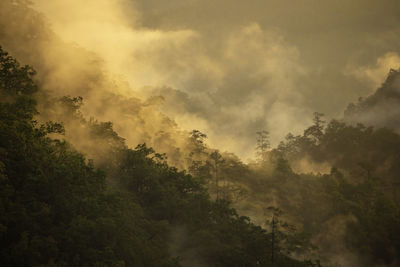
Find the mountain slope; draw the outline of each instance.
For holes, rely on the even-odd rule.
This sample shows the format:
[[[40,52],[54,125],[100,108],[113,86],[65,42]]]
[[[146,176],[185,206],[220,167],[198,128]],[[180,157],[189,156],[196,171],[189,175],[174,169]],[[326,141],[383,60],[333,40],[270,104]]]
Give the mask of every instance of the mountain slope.
[[[358,103],[353,103],[348,106],[345,112],[345,116],[344,117],[345,121],[355,123],[362,123],[369,126],[386,127],[393,129],[400,134],[400,70],[395,70],[391,69],[386,80],[382,85],[375,93],[369,96],[364,99],[360,98]]]

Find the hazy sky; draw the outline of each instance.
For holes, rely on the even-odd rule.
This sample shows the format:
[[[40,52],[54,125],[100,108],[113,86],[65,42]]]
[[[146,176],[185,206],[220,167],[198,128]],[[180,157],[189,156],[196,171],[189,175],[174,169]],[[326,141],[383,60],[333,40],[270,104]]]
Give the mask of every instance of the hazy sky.
[[[146,97],[161,95],[166,99],[160,108],[185,129],[198,129],[208,134],[212,145],[237,153],[245,159],[254,156],[255,132],[266,129],[271,133],[271,140],[274,145],[289,132],[300,133],[310,123],[313,111],[325,113],[329,117],[340,117],[344,109],[349,103],[369,94],[382,82],[389,69],[400,67],[400,2],[396,0],[278,0],[111,0],[85,1],[84,7],[78,0],[35,0],[35,7],[46,15],[54,30],[66,41],[76,43],[101,55],[111,71],[123,75],[134,91]]]

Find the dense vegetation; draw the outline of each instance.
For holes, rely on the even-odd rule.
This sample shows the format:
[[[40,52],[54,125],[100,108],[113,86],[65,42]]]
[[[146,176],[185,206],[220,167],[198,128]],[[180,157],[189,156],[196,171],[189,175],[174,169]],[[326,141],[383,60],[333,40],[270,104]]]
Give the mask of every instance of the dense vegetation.
[[[281,144],[275,152],[291,162],[295,162],[307,156],[314,163],[328,162],[333,167],[329,174],[319,175],[314,179],[308,175],[312,181],[308,186],[303,186],[303,211],[307,209],[305,205],[312,205],[319,212],[311,211],[302,214],[304,227],[311,233],[318,231],[329,218],[342,215],[350,216],[346,224],[345,241],[346,246],[359,255],[363,266],[369,266],[377,264],[393,264],[397,261],[400,254],[400,208],[399,201],[400,185],[399,181],[400,169],[400,136],[392,130],[385,128],[376,129],[358,124],[353,126],[333,120],[324,129],[320,114],[315,114],[314,125],[305,131],[303,136],[288,136],[287,140]]]
[[[193,151],[191,172],[208,180],[209,191],[232,201],[239,211],[250,216],[269,230],[277,214],[273,210],[279,208],[279,217],[284,221],[281,234],[293,233],[284,240],[290,240],[291,250],[299,255],[317,255],[326,265],[337,264],[348,266],[356,266],[397,265],[400,253],[400,156],[400,136],[394,129],[367,127],[359,123],[350,124],[337,120],[333,120],[327,124],[323,119],[323,114],[314,113],[314,124],[307,128],[302,135],[295,136],[290,134],[274,149],[270,148],[267,131],[257,132],[257,147],[258,161],[247,165],[230,154],[221,155],[205,146],[205,135],[194,130],[191,137],[197,145]],[[399,72],[391,70],[388,79],[377,92],[386,95],[385,102],[396,100],[397,94],[390,100],[387,92],[398,92]],[[358,112],[368,112],[366,103]],[[375,95],[369,98],[375,100],[375,106],[379,102]],[[280,242],[284,247],[289,244]],[[290,231],[297,228],[295,233]]]
[[[400,135],[388,128],[380,128],[366,127],[361,124],[350,125],[334,119],[326,126],[321,113],[315,113],[314,124],[305,130],[303,135],[295,136],[291,134],[275,149],[269,149],[268,135],[266,131],[258,133],[257,149],[259,157],[258,162],[246,165],[240,163],[232,164],[232,158],[227,155],[219,160],[218,170],[220,179],[224,180],[218,188],[215,181],[211,182],[211,191],[219,190],[232,201],[239,195],[243,199],[234,203],[240,211],[259,218],[258,222],[262,223],[269,219],[265,226],[270,229],[272,216],[278,216],[267,206],[272,205],[280,208],[279,216],[298,230],[290,236],[291,243],[296,245],[292,249],[297,253],[308,255],[318,254],[320,259],[328,265],[336,263],[351,266],[396,265],[400,254],[400,185],[399,181],[400,169]],[[204,177],[211,177],[215,180],[215,157],[210,153],[197,170],[202,172]],[[289,233],[287,225],[281,232]],[[318,246],[319,250],[314,250],[312,245]]]
[[[53,109],[60,107],[70,118],[79,120],[102,149],[95,152],[104,159],[95,167],[96,162],[88,160],[62,137],[66,129],[58,122],[39,122],[36,101],[39,89],[33,80],[34,70],[28,66],[20,66],[17,61],[0,48],[0,244],[0,265],[5,266],[178,266],[182,264],[189,266],[199,265],[216,266],[318,266],[310,261],[299,261],[289,257],[293,247],[290,236],[279,229],[278,225],[283,224],[277,219],[271,223],[277,229],[271,232],[253,224],[248,217],[241,216],[231,207],[228,198],[213,198],[209,196],[204,177],[191,175],[167,165],[164,157],[142,143],[134,149],[128,148],[109,123],[103,123],[92,120],[86,121],[79,112],[81,97],[64,97],[53,103]],[[287,243],[284,250],[279,244]]]
[[[113,93],[124,87],[115,83],[102,68],[99,57],[77,46],[65,43],[51,31],[41,15],[29,7],[28,1],[0,1],[0,37],[2,44],[20,59],[37,67],[38,75],[30,66],[20,66],[16,60],[0,48],[0,266],[318,266],[317,258],[326,266],[367,267],[399,265],[400,247],[400,130],[399,126],[400,70],[391,70],[387,79],[375,93],[348,106],[343,120],[324,121],[322,113],[314,113],[314,123],[299,135],[288,134],[286,139],[276,148],[271,148],[266,130],[256,133],[257,160],[246,164],[234,155],[207,147],[206,135],[197,130],[188,133],[176,130],[174,122],[159,112],[150,102],[133,97],[129,98]],[[168,157],[135,140],[139,135],[143,141],[161,151],[168,151]]]

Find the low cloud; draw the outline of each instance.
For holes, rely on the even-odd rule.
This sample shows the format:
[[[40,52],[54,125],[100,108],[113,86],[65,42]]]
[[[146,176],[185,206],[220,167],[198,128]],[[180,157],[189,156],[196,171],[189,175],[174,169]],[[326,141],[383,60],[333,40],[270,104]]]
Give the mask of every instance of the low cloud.
[[[316,10],[309,5],[289,4],[276,1],[254,1],[254,5],[224,1],[187,1],[175,0],[168,4],[158,0],[140,0],[86,1],[84,6],[77,0],[56,0],[52,1],[34,0],[33,7],[43,13],[46,18],[44,25],[29,25],[33,22],[21,14],[10,19],[9,6],[3,9],[3,22],[20,21],[19,25],[7,26],[2,34],[5,47],[17,57],[38,69],[43,86],[59,95],[82,95],[85,100],[84,110],[86,115],[114,122],[117,129],[131,143],[146,141],[151,143],[152,136],[161,131],[169,131],[172,137],[179,128],[185,130],[198,129],[208,134],[210,144],[220,149],[232,151],[246,159],[254,156],[255,131],[270,130],[271,142],[274,146],[289,132],[299,133],[310,124],[313,111],[324,112],[330,117],[339,115],[348,104],[383,80],[382,75],[398,58],[398,50],[388,50],[393,36],[387,33],[387,42],[381,43],[374,42],[374,33],[383,27],[387,28],[385,32],[394,32],[393,27],[386,27],[387,18],[396,19],[391,13],[373,27],[366,37],[359,35],[349,36],[333,10],[341,10],[346,14],[346,24],[357,32],[364,27],[365,21],[371,21],[369,14],[357,13],[359,3],[351,5],[339,5],[334,1],[324,5],[317,5]],[[372,47],[378,47],[384,56],[374,64],[350,64],[347,59],[354,54],[353,39],[361,40],[368,39],[368,45],[357,50],[365,52]],[[141,104],[158,96],[165,100],[154,102],[151,108],[139,108]],[[38,34],[35,40],[23,41],[26,32]],[[106,99],[109,93],[114,94],[112,105]],[[117,105],[117,99],[131,104]],[[132,110],[141,113],[121,114]],[[364,89],[371,80],[374,85]],[[375,2],[369,1],[368,6],[375,6]],[[167,120],[172,123],[156,125]],[[387,10],[383,4],[378,10]],[[3,5],[16,1],[6,0]],[[139,121],[149,121],[140,126]],[[346,74],[342,71],[347,63]],[[339,51],[337,45],[343,46]],[[49,34],[52,29],[55,35]]]
[[[176,85],[176,87],[147,88],[147,94],[162,95],[166,100],[162,110],[175,119],[181,125],[192,128],[197,128],[208,133],[212,145],[235,152],[243,157],[252,157],[254,152],[254,136],[256,131],[266,129],[271,132],[271,141],[276,144],[287,132],[300,129],[306,125],[300,116],[308,117],[310,111],[304,106],[302,93],[298,81],[307,74],[307,70],[301,63],[300,54],[296,47],[287,43],[281,33],[277,30],[263,30],[256,22],[239,28],[222,39],[219,45],[219,51],[213,53],[213,57],[207,54],[200,55],[193,50],[193,54],[206,59],[207,64],[192,71],[197,75],[182,77],[184,86]],[[186,65],[190,68],[191,57],[189,58]]]
[[[369,65],[359,65],[349,64],[346,69],[346,74],[354,76],[361,81],[368,87],[371,89],[371,93],[382,84],[385,80],[391,68],[392,69],[400,69],[400,57],[398,53],[394,52],[389,52],[376,59],[375,64]]]

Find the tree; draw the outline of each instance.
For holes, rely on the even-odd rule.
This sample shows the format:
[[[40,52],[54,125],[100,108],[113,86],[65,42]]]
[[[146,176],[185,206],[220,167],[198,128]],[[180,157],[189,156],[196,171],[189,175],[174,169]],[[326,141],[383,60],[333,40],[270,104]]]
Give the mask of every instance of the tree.
[[[304,235],[297,233],[295,227],[281,219],[283,212],[278,208],[273,206],[269,206],[266,210],[271,216],[271,220],[267,220],[266,224],[270,227],[271,247],[270,261],[272,266],[281,266],[285,258],[281,258],[283,253],[285,255],[290,255],[293,253],[297,253],[315,249],[315,247],[310,243],[309,239],[305,238]],[[310,266],[319,266],[318,262],[314,265],[310,260],[309,262]]]
[[[270,147],[269,136],[269,132],[265,130],[257,132],[256,131],[257,137],[257,148],[256,146],[257,155],[261,161],[261,162],[265,162],[267,159],[267,152]]]
[[[1,94],[6,94],[10,96],[23,95],[31,95],[37,92],[38,88],[32,79],[36,72],[32,67],[27,65],[23,66],[20,66],[19,62],[8,54],[7,52],[3,50],[0,45],[0,90]]]
[[[219,170],[220,166],[224,161],[224,160],[218,150],[216,150],[210,154],[210,158],[213,162],[214,176],[215,180],[216,198],[218,201],[219,197]]]
[[[210,168],[209,164],[203,164],[203,162],[208,156],[206,149],[207,148],[205,142],[207,135],[198,130],[193,129],[190,133],[189,142],[188,148],[190,152],[186,160],[187,160],[188,169],[190,173],[200,178],[205,179],[209,177]]]
[[[304,131],[304,136],[312,139],[315,143],[319,143],[324,133],[323,132],[325,121],[322,120],[322,118],[324,115],[324,114],[316,112],[314,112],[313,123],[315,123]]]

